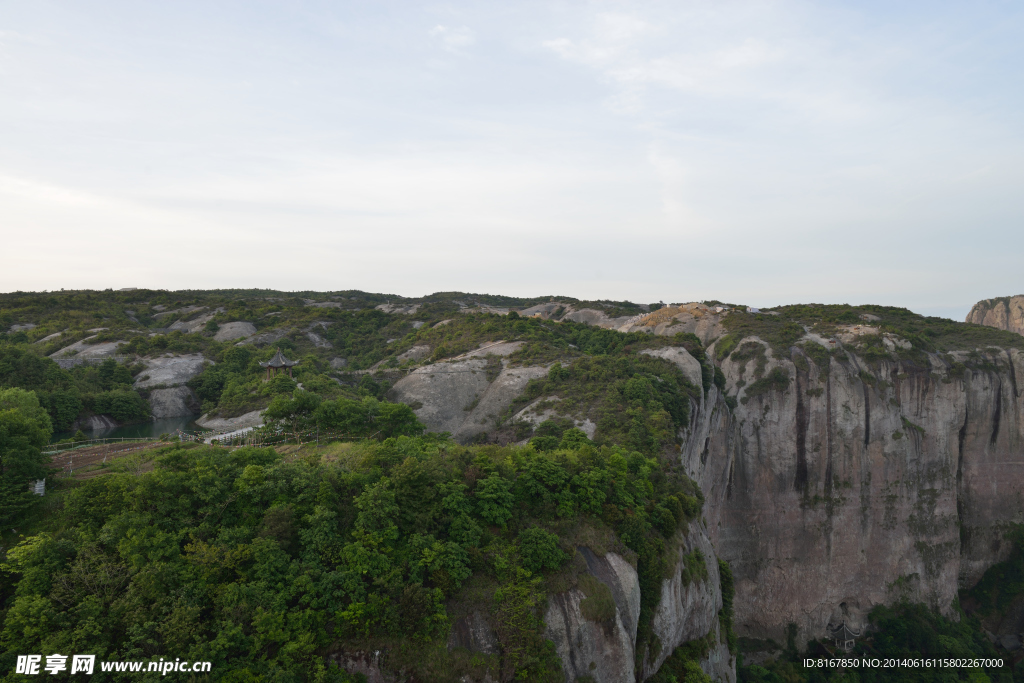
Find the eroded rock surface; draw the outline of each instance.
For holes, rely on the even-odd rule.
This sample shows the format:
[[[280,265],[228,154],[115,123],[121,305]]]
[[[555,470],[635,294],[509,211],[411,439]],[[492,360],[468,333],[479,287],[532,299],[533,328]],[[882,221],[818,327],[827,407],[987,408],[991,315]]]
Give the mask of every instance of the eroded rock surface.
[[[214,336],[214,340],[220,342],[230,341],[247,338],[257,333],[256,327],[252,323],[241,321],[235,321],[222,324]]]
[[[598,557],[588,548],[579,548],[587,562],[587,572],[610,588],[616,607],[614,619],[609,623],[597,623],[584,618],[580,604],[587,596],[578,588],[551,596],[545,618],[546,629],[545,637],[553,641],[568,682],[587,675],[596,683],[621,683],[635,680],[634,667],[634,650],[640,603],[640,590],[636,570],[620,556],[612,552]]]
[[[447,649],[464,648],[472,652],[477,652],[485,654],[500,654],[500,645],[491,623],[480,611],[474,611],[468,615],[457,619],[453,622],[448,642]]]
[[[225,312],[225,308],[218,308],[213,311],[199,316],[190,320],[180,320],[170,325],[168,329],[173,330],[182,331],[186,333],[194,333],[203,330],[208,323],[219,313]],[[186,316],[198,310],[202,310],[206,307],[199,307],[192,309],[181,309]]]
[[[158,419],[178,417],[184,417],[197,414],[200,409],[199,402],[191,389],[185,386],[177,386],[168,388],[155,389],[150,392],[149,399],[153,419]]]
[[[574,310],[562,316],[561,320],[567,320],[624,332],[644,332],[668,336],[682,332],[695,334],[705,346],[726,333],[720,321],[729,312],[721,307],[713,308],[697,302],[675,306],[666,306],[649,313],[612,318],[602,311],[591,309]]]
[[[1024,335],[1024,294],[981,301],[974,305],[966,318],[966,322],[984,325]]]
[[[80,341],[63,348],[49,356],[61,367],[65,369],[86,363],[99,362],[115,356],[119,347],[125,343],[124,341],[115,341],[96,343],[88,343],[99,335],[93,335]]]
[[[556,404],[563,399],[555,396],[543,396],[531,402],[513,416],[512,422],[525,422],[530,424],[535,428],[548,419],[565,417],[558,413]],[[589,439],[593,439],[598,425],[588,418],[580,419],[572,418],[575,427],[583,431]]]
[[[429,357],[431,353],[431,347],[427,345],[417,345],[397,356],[396,360],[400,363],[403,363],[407,361],[417,361]]]
[[[237,417],[227,418],[211,418],[205,415],[195,421],[202,427],[219,432],[225,432],[261,426],[263,422],[261,415],[264,409],[254,410]]]
[[[268,331],[263,333],[257,334],[236,344],[238,346],[250,344],[260,346],[272,344],[286,337],[295,330],[287,328],[280,328]]]
[[[422,305],[419,304],[381,304],[374,307],[378,310],[388,313],[407,315],[412,315],[416,313]]]
[[[389,399],[417,406],[413,409],[429,431],[449,431],[457,441],[465,442],[495,427],[497,420],[522,392],[528,380],[546,375],[547,367],[511,367],[503,357],[511,354],[521,346],[520,342],[487,344],[451,361],[434,363],[417,369],[398,380],[389,393]]]
[[[579,309],[565,315],[560,319],[575,322],[582,323],[607,329],[618,329],[621,325],[625,324],[633,318],[630,316],[625,316],[612,318],[602,311],[591,309]]]
[[[668,360],[677,366],[694,386],[698,387],[702,387],[702,368],[700,362],[695,358],[683,347],[664,347],[657,349],[649,349],[643,350],[639,353]]]
[[[136,389],[144,389],[158,387],[149,392],[148,398],[153,419],[158,419],[189,416],[199,413],[200,405],[195,393],[184,384],[201,373],[209,361],[200,354],[176,356],[168,355],[142,360],[146,367],[137,377],[134,384]]]
[[[135,387],[139,389],[160,386],[176,386],[184,384],[201,373],[208,362],[201,354],[192,354],[179,356],[168,355],[155,358],[144,359],[145,370],[140,373],[134,383]]]
[[[731,411],[713,386],[684,436],[683,464],[705,493],[709,534],[720,556],[731,563],[736,583],[736,618],[738,635],[784,641],[786,623],[799,625],[798,642],[821,636],[840,621],[861,629],[872,606],[907,598],[949,613],[958,588],[974,584],[988,566],[1004,558],[1008,548],[1001,540],[1003,524],[1024,519],[1024,409],[1017,371],[1017,353],[991,350],[981,351],[987,369],[955,368],[949,363],[962,357],[931,356],[926,369],[896,360],[868,364],[853,354],[839,353],[820,367],[799,353],[779,355],[754,337],[743,341],[762,346],[763,360],[753,350],[743,363],[730,357],[721,363],[727,393],[738,401]],[[756,391],[757,365],[763,361],[762,378],[777,370],[790,378],[785,387]]]
[[[735,664],[726,644],[721,642],[718,614],[722,608],[721,583],[717,557],[702,522],[695,520],[689,524],[677,553],[677,565],[672,577],[662,581],[660,602],[652,619],[652,628],[661,645],[659,653],[645,661],[643,667],[643,679],[653,676],[673,650],[684,643],[703,638],[709,633],[714,633],[717,645],[701,663],[702,669],[716,680],[732,683],[735,679]],[[706,579],[686,581],[683,557],[696,551],[702,555],[707,575]]]
[[[95,432],[114,428],[119,425],[110,417],[103,415],[94,415],[77,419],[68,427],[72,431],[82,430]]]

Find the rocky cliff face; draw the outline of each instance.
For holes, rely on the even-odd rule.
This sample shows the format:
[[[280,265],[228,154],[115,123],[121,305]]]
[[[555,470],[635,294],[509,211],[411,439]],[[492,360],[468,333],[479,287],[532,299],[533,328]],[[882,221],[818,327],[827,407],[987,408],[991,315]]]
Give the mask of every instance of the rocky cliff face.
[[[546,637],[554,642],[568,681],[574,681],[587,675],[596,683],[616,683],[634,680],[635,645],[640,606],[640,588],[636,570],[619,555],[612,553],[602,556],[595,555],[589,548],[582,547],[578,550],[586,560],[588,573],[610,589],[616,607],[614,616],[603,624],[587,619],[581,605],[587,597],[583,591],[577,588],[550,597],[548,609],[545,615]]]
[[[1024,352],[994,348],[918,356],[915,362],[897,359],[911,351],[908,341],[869,325],[845,325],[833,341],[808,333],[800,343],[820,346],[777,351],[755,336],[738,341],[736,352],[719,362],[725,388],[712,387],[693,407],[690,425],[681,435],[680,457],[687,471],[705,493],[706,528],[691,529],[682,552],[707,551],[709,581],[687,584],[679,576],[666,580],[654,629],[663,648],[643,664],[642,676],[651,676],[674,647],[718,628],[717,612],[721,604],[716,555],[730,562],[736,582],[735,619],[738,635],[784,642],[787,624],[798,626],[797,642],[827,635],[829,628],[844,621],[855,630],[864,626],[870,608],[908,597],[950,614],[958,588],[973,585],[987,567],[1006,556],[1002,535],[1007,523],[1024,520]],[[485,429],[495,410],[478,411],[501,375],[514,370],[476,354],[418,370],[394,387],[401,401],[423,403],[417,414],[435,429],[449,429],[465,438]],[[615,627],[584,623],[580,606],[584,594],[571,591],[551,598],[548,623],[569,677],[589,675],[600,681],[626,675],[624,662],[633,658],[627,607],[618,600]],[[680,308],[651,314],[630,324],[630,329],[646,325],[651,333],[672,334],[685,324],[708,339],[721,331],[718,311]],[[705,669],[721,680],[731,680],[734,662],[722,645],[704,661]],[[859,338],[877,334],[889,358],[868,363],[856,352]],[[652,352],[677,364],[697,383],[700,364],[680,348]],[[495,395],[494,407],[505,406],[526,384],[519,376]],[[545,368],[534,368],[528,376],[541,376]]]
[[[668,656],[680,645],[713,634],[714,645],[701,662],[702,669],[716,681],[732,683],[736,680],[735,662],[721,638],[718,614],[722,608],[721,585],[716,555],[702,522],[693,521],[681,539],[675,571],[661,585],[661,599],[652,621],[652,628],[659,644],[656,653],[649,654],[643,663],[640,678],[635,677],[636,636],[640,611],[640,588],[636,570],[615,552],[600,557],[584,546],[577,550],[585,559],[588,574],[607,586],[615,603],[615,617],[601,624],[590,620],[581,606],[587,595],[578,588],[551,596],[545,617],[546,637],[554,642],[568,682],[587,676],[596,683],[644,680],[655,674]],[[687,573],[684,557],[698,551],[706,569],[706,577],[693,577]]]
[[[713,632],[716,644],[701,663],[701,667],[713,680],[731,683],[736,679],[735,662],[721,636],[718,615],[723,606],[720,575],[716,554],[702,522],[696,520],[691,523],[679,548],[677,567],[671,578],[662,581],[661,600],[655,612],[652,627],[660,645],[659,651],[643,662],[642,679],[653,676],[676,647],[687,642],[700,639]],[[698,551],[705,565],[707,579],[686,579],[684,556]]]
[[[781,358],[755,337],[738,344],[748,352],[732,356],[720,365],[726,379],[725,393],[738,401],[731,411],[715,387],[696,412],[682,450],[683,463],[705,492],[709,534],[719,555],[731,563],[736,581],[736,624],[740,636],[769,637],[783,643],[786,624],[797,624],[801,639],[825,635],[829,625],[845,621],[857,629],[873,606],[908,596],[948,613],[959,586],[973,584],[988,566],[1004,557],[1000,528],[1008,522],[1021,521],[1024,510],[1024,411],[1018,379],[1024,369],[1020,352],[995,350],[929,357],[929,368],[895,360],[872,364],[843,351],[817,364],[797,350]],[[767,378],[777,369],[791,379],[766,388],[755,377]]]
[[[194,392],[184,384],[201,373],[209,361],[199,354],[177,356],[169,354],[160,357],[144,359],[145,368],[134,382],[136,389],[150,389],[149,398],[153,419],[180,417],[198,414],[201,406]]]
[[[1015,296],[996,298],[981,301],[974,305],[966,317],[966,322],[984,325],[1024,335],[1024,294]]]

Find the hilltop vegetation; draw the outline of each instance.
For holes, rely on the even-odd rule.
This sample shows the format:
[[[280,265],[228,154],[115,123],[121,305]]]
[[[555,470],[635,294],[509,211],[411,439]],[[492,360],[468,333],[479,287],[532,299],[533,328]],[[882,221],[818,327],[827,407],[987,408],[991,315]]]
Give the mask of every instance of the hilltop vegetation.
[[[463,674],[490,671],[499,679],[561,680],[561,669],[534,610],[548,591],[568,589],[579,581],[578,542],[635,557],[644,591],[642,620],[649,622],[667,557],[668,540],[701,510],[698,488],[671,466],[621,448],[591,446],[584,440],[545,453],[528,448],[461,447],[443,438],[400,438],[340,445],[318,452],[309,448],[285,457],[270,449],[241,449],[228,453],[211,447],[169,446],[156,456],[153,471],[143,475],[111,474],[77,485],[63,484],[33,533],[7,554],[0,597],[6,610],[0,641],[0,670],[12,671],[16,652],[92,652],[107,660],[171,656],[212,661],[222,680],[348,680],[338,671],[325,668],[323,655],[387,647],[393,664],[421,671],[432,680],[459,680]],[[494,615],[503,656],[482,656],[443,647],[451,620],[475,608]]]

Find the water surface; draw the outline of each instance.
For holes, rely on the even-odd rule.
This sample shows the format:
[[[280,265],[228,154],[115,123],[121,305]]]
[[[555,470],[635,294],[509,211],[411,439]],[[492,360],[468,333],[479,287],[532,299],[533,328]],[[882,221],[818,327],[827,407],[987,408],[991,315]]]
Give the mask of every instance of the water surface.
[[[108,429],[83,431],[88,439],[111,438],[148,438],[158,437],[165,433],[173,435],[179,430],[188,433],[196,433],[206,431],[195,422],[196,416],[185,416],[187,417],[169,418],[134,424],[120,426]],[[63,431],[54,433],[51,442],[75,436],[73,431]]]

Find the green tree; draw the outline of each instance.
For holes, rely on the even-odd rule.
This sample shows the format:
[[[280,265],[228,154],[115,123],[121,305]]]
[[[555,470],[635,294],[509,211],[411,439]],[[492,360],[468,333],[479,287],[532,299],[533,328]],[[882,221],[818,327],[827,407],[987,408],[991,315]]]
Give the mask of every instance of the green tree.
[[[0,524],[9,527],[16,522],[33,503],[35,499],[27,488],[32,480],[44,478],[47,471],[41,450],[48,443],[52,430],[50,418],[41,406],[35,393],[15,388],[0,391]]]
[[[512,508],[514,501],[514,497],[511,491],[512,483],[493,472],[489,477],[478,482],[475,493],[478,505],[479,515],[488,522],[494,525],[503,526],[512,516]]]
[[[562,566],[569,557],[558,546],[558,536],[538,527],[531,527],[519,533],[519,547],[523,566],[535,574],[545,569],[554,570]]]
[[[318,395],[302,390],[295,390],[291,396],[284,394],[276,395],[263,415],[266,420],[286,423],[290,426],[292,433],[315,426],[315,414],[322,401]]]

